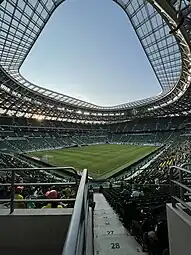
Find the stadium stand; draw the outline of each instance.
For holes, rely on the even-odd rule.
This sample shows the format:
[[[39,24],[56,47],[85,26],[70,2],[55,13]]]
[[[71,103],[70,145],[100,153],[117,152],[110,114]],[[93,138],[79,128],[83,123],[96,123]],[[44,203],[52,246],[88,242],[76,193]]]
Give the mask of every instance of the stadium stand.
[[[151,143],[155,144],[157,143],[161,144],[169,138],[173,139],[180,130],[184,130],[189,123],[189,118],[175,117],[170,119],[168,118],[148,119],[136,121],[127,124],[101,125],[97,125],[96,128],[85,124],[77,124],[73,123],[71,128],[71,123],[65,123],[63,128],[63,122],[51,121],[48,122],[44,121],[39,122],[32,119],[21,118],[1,117],[0,120],[0,129],[0,137],[1,135],[0,146],[1,150],[8,151],[26,151],[39,150],[49,148],[58,148],[66,146],[70,146],[73,144],[86,144],[111,142],[132,143]],[[166,133],[162,133],[163,130]]]
[[[160,254],[167,253],[169,249],[167,230],[167,222],[165,204],[170,202],[169,183],[169,166],[175,165],[179,166],[190,161],[190,143],[189,136],[185,135],[189,132],[189,122],[183,121],[184,125],[182,125],[182,119],[176,122],[177,126],[173,123],[173,128],[169,129],[163,124],[165,130],[152,132],[144,129],[138,132],[124,133],[126,132],[103,133],[106,135],[100,136],[100,128],[97,130],[92,130],[86,135],[77,131],[77,126],[75,132],[68,130],[69,136],[62,136],[58,134],[56,129],[49,130],[45,126],[43,131],[34,126],[35,134],[31,126],[19,126],[19,132],[15,128],[12,134],[12,139],[8,138],[4,132],[1,148],[7,150],[0,154],[0,164],[1,168],[28,168],[35,167],[32,162],[27,162],[26,159],[12,153],[16,148],[17,152],[32,150],[53,149],[67,146],[97,143],[113,142],[120,143],[138,143],[149,144],[158,143],[165,144],[165,148],[159,156],[147,167],[142,172],[138,167],[135,172],[125,173],[122,177],[111,179],[110,187],[102,190],[103,194],[119,216],[123,224],[142,246],[142,250],[152,254]],[[68,178],[55,177],[55,174],[49,174],[43,170],[39,172],[25,170],[16,175],[16,182],[26,182],[30,183],[39,182],[66,182]],[[31,199],[46,198],[46,192],[51,190],[46,186],[41,186],[37,189],[32,185],[15,192],[16,199],[19,195],[24,199]],[[44,202],[39,203],[31,201],[23,203],[15,202],[15,208],[39,208],[52,205]],[[68,195],[68,187],[64,190],[57,188],[57,191],[61,199],[71,198],[75,197],[75,191],[69,190],[70,195]],[[2,186],[0,194],[2,199],[9,199],[11,194],[8,186]],[[1,183],[11,183],[11,176],[10,172],[1,172]],[[58,202],[56,206],[61,205],[65,208],[74,204]],[[120,180],[120,187],[116,188],[111,186],[119,185]],[[29,131],[26,137],[26,127]]]
[[[70,178],[64,178],[60,176],[56,176],[56,173],[52,173],[52,174],[43,170],[36,171],[32,171],[32,169],[29,170],[31,171],[23,170],[25,171],[20,171],[16,173],[15,180],[16,183],[39,183],[41,182],[54,183],[57,181],[66,183],[69,179]],[[3,183],[11,183],[11,171],[1,171],[1,169],[24,168],[35,168],[35,166],[27,162],[20,158],[13,155],[2,153],[0,155],[0,182]],[[35,187],[31,185],[26,187],[22,191],[23,197],[28,197],[33,196],[33,198],[36,197],[41,196],[46,193],[45,191],[47,190],[47,186],[40,187],[42,186]],[[1,188],[1,196],[0,194],[1,199],[6,199],[10,197],[10,190],[8,186],[4,186],[2,187]],[[62,199],[64,195],[65,194],[62,194]],[[71,177],[70,180],[71,182]]]
[[[29,1],[0,0],[0,55],[0,213],[0,255],[20,254],[73,255],[100,255],[104,254],[129,255],[147,254],[152,255],[190,255],[191,214],[190,199],[190,167],[191,131],[190,84],[191,78],[190,71],[191,55],[190,38],[191,34],[190,1],[182,0],[157,0],[153,1],[137,0],[132,1],[114,0],[128,15],[161,87],[162,92],[154,97],[110,107],[99,106],[45,89],[29,82],[21,76],[19,69],[50,17],[62,1],[53,0]],[[91,180],[86,169],[81,173],[72,168],[55,167],[48,163],[28,156],[26,152],[62,149],[68,147],[110,143],[145,145],[156,145],[158,149],[144,158],[139,160],[123,171],[113,174],[105,180]]]
[[[142,246],[143,250],[149,252],[149,254],[169,254],[167,223],[166,210],[166,203],[169,203],[171,199],[169,190],[170,180],[170,166],[175,165],[180,166],[184,164],[190,164],[191,161],[190,156],[190,136],[181,136],[177,139],[163,151],[163,153],[146,168],[144,170],[133,173],[129,178],[122,178],[118,189],[112,186],[116,184],[119,185],[116,179],[110,182],[109,188],[103,188],[101,191],[105,196],[111,205],[119,215],[122,221],[129,230],[132,235],[135,236]],[[179,173],[177,169],[172,176],[175,180],[179,180]],[[190,172],[186,172],[184,176],[186,179],[185,183],[189,183],[190,179],[189,176]],[[187,197],[186,202],[191,200]]]
[[[137,176],[138,177],[133,178],[133,182],[137,183],[141,183],[143,184],[148,182],[149,183],[154,184],[154,180],[157,178],[160,182],[164,183],[168,182],[169,178],[169,166],[175,165],[180,166],[185,163],[189,163],[191,162],[190,153],[190,139],[186,138],[186,139],[181,137],[179,142],[176,141],[167,148],[157,159],[147,168]]]

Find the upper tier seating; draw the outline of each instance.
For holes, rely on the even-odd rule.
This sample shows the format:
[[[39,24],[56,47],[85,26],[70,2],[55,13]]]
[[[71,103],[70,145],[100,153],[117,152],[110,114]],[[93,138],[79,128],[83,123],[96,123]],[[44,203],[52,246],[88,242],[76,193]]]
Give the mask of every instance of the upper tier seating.
[[[0,127],[6,128],[7,126],[18,127],[20,126],[25,127],[58,128],[69,130],[87,131],[90,130],[104,131],[117,132],[129,132],[152,131],[159,131],[181,129],[186,123],[190,123],[191,117],[174,117],[168,118],[170,117],[156,118],[145,118],[141,119],[137,118],[133,120],[122,123],[110,124],[90,124],[70,122],[63,122],[54,120],[45,120],[29,119],[22,117],[14,117],[0,115]]]

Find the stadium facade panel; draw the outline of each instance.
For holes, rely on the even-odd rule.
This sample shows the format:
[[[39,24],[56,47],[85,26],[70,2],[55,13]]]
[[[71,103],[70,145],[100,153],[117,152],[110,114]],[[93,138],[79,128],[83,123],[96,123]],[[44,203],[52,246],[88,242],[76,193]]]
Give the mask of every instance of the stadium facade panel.
[[[20,68],[32,47],[35,43],[44,27],[55,10],[65,0],[12,0],[0,1],[0,91],[1,95],[0,100],[0,113],[11,115],[39,118],[76,121],[93,122],[114,122],[123,121],[137,116],[141,117],[146,116],[162,116],[178,114],[188,114],[191,109],[189,103],[190,93],[190,68],[191,56],[189,44],[189,35],[183,26],[174,37],[169,35],[169,26],[175,25],[176,13],[174,9],[167,1],[137,0],[114,0],[127,14],[149,61],[158,80],[162,90],[161,94],[151,98],[109,107],[103,107],[70,97],[41,87],[31,83],[24,78],[19,72]]]

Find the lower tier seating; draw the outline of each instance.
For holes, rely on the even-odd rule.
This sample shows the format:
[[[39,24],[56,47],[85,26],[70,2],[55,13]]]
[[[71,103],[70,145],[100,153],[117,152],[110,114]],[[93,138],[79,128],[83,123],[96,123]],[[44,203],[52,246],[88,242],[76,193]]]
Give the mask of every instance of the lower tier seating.
[[[168,254],[168,233],[167,229],[166,208],[166,203],[170,201],[170,196],[169,191],[167,186],[161,187],[160,189],[156,189],[154,186],[152,187],[145,186],[145,187],[141,189],[131,185],[121,188],[113,188],[110,184],[110,188],[102,189],[101,191],[104,195],[110,204],[118,214],[120,218],[124,225],[129,231],[137,240],[142,246],[143,251],[147,251],[150,255],[159,255]]]

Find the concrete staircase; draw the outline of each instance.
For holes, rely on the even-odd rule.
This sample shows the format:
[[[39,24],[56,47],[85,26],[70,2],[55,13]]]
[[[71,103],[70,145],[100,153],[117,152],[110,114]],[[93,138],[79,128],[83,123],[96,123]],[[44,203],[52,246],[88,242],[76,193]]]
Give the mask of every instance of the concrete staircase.
[[[108,203],[103,195],[104,194],[95,193],[94,198],[96,205],[94,213],[94,245],[95,255],[144,255],[148,253],[142,253],[141,247],[132,236],[131,237],[125,228],[124,228],[117,215]]]

